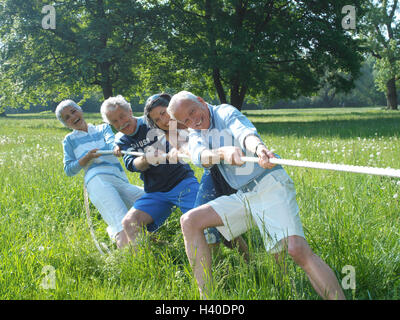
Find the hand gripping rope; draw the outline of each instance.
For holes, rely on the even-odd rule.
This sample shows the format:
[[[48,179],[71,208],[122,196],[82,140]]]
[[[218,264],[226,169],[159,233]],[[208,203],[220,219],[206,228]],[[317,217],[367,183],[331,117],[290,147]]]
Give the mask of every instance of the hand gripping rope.
[[[307,161],[274,158],[270,158],[269,161],[274,164],[309,168],[318,169],[338,171],[374,175],[400,178],[400,170],[398,169],[361,166],[348,165],[327,163]],[[88,208],[87,193],[85,189],[85,203],[87,214],[87,219],[91,234],[97,248],[101,254],[104,254],[99,245],[96,239],[93,229]],[[250,162],[257,163],[259,159],[256,157],[241,157],[241,160],[245,162]],[[137,156],[143,156],[146,154],[142,152],[135,152],[121,151],[122,154],[125,154]],[[113,154],[113,150],[98,150],[96,153],[103,155],[108,155]],[[190,161],[190,156],[183,154],[178,154],[178,158]],[[103,247],[109,252],[108,248],[102,243]],[[163,157],[166,157],[166,154],[162,154]]]
[[[294,160],[274,158],[270,158],[269,161],[274,164],[309,168],[318,169],[348,172],[366,174],[393,177],[400,178],[400,170],[398,169],[361,166],[348,165],[328,163]],[[252,162],[257,163],[259,159],[256,157],[241,157],[241,160],[245,162]],[[121,151],[122,154],[125,154],[137,156],[142,156],[146,153],[139,152],[135,152]],[[105,154],[113,154],[113,151],[109,150],[100,150],[96,153],[107,155]],[[186,159],[190,160],[190,157],[184,154],[178,154],[178,158],[187,160]]]

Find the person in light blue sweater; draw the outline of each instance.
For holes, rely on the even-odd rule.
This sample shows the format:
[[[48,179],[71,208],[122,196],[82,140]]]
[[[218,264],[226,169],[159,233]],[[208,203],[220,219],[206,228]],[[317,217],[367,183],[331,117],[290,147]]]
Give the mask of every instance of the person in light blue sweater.
[[[128,239],[122,225],[122,221],[128,211],[135,201],[141,197],[144,193],[142,188],[130,184],[126,175],[118,159],[113,155],[101,155],[95,152],[98,150],[113,150],[114,146],[114,135],[109,124],[94,125],[86,123],[84,118],[82,109],[72,100],[64,100],[57,107],[55,112],[58,119],[63,125],[73,130],[64,138],[63,142],[64,160],[63,159],[65,173],[69,176],[74,176],[84,169],[84,183],[91,201],[98,210],[108,226],[107,231],[111,239],[115,241],[118,248],[122,248],[128,243]]]

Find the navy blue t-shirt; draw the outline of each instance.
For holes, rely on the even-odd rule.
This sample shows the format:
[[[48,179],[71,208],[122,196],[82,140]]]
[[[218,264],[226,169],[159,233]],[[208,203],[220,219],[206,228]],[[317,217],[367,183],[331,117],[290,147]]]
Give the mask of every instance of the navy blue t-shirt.
[[[168,192],[183,180],[189,177],[194,177],[194,173],[188,164],[182,164],[178,162],[177,164],[160,164],[156,166],[151,165],[147,170],[143,171],[138,170],[133,163],[136,156],[128,155],[124,155],[123,158],[127,170],[134,172],[140,172],[140,178],[144,183],[144,192]],[[137,127],[135,132],[131,135],[127,135],[120,133],[116,134],[115,142],[123,151],[145,152],[147,148],[157,142],[157,148],[162,149],[165,153],[169,152],[169,142],[164,138],[161,142],[160,137],[155,130],[148,127],[143,116],[137,118]],[[160,129],[158,132],[161,133]]]

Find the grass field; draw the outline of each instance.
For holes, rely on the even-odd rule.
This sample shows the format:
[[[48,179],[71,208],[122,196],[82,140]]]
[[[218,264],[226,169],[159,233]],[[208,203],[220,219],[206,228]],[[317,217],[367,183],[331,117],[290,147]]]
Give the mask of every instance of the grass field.
[[[98,252],[88,231],[83,200],[83,174],[70,178],[63,171],[62,139],[69,131],[56,120],[52,113],[13,115],[0,119],[0,299],[198,299],[199,295],[185,253],[179,225],[180,212],[174,212],[167,222],[153,238],[160,241],[155,243],[147,237],[142,239],[137,255],[133,256],[129,249],[118,251],[103,256]],[[314,252],[329,264],[341,283],[347,274],[343,268],[348,265],[354,267],[356,288],[344,290],[348,299],[400,299],[400,179],[290,167],[286,167],[287,171],[295,183],[300,212],[307,239]],[[378,108],[356,109],[324,109],[245,111],[246,115],[254,122],[266,144],[283,158],[369,166],[400,168],[400,112],[383,111]],[[320,299],[312,288],[304,272],[290,261],[287,272],[283,273],[263,248],[260,236],[255,229],[245,234],[250,249],[250,260],[247,264],[236,251],[221,247],[214,255],[213,272],[217,286],[212,299]],[[90,206],[97,238],[112,247],[105,230],[106,226],[94,207]],[[86,115],[87,121],[96,124],[102,122],[98,114]],[[132,184],[142,185],[137,174],[127,173]],[[194,167],[197,178],[201,177],[203,171]],[[45,282],[50,278],[56,281]]]

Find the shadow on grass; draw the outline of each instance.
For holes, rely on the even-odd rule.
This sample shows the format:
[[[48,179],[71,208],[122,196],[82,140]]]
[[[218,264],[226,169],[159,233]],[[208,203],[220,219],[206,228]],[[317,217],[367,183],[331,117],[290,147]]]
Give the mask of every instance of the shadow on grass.
[[[293,136],[301,138],[306,137],[327,137],[349,138],[358,137],[365,138],[370,137],[395,136],[399,134],[400,130],[400,113],[377,114],[357,112],[346,112],[330,113],[327,119],[318,119],[307,121],[283,121],[275,120],[268,123],[268,117],[275,118],[315,117],[323,114],[323,112],[309,113],[262,114],[258,115],[246,114],[253,118],[253,123],[257,128],[260,134],[283,136]],[[53,114],[20,114],[16,115],[7,115],[7,118],[2,118],[0,122],[5,122],[9,120],[19,121],[50,120],[48,126],[43,123],[32,122],[32,124],[24,127],[34,128],[32,129],[50,128],[63,131],[69,131],[67,128],[61,127]],[[88,123],[100,124],[102,120],[99,113],[86,113],[85,117]],[[343,116],[357,116],[357,119],[331,119],[335,117],[339,118]],[[135,116],[141,116],[138,112]]]
[[[339,117],[337,118],[346,117],[359,117],[363,118],[380,117],[389,117],[396,116],[400,117],[400,112],[395,112],[380,110],[367,110],[355,111],[347,109],[338,111],[337,109],[309,109],[305,110],[295,109],[297,111],[291,111],[282,109],[280,110],[272,110],[270,113],[267,109],[262,112],[252,111],[242,111],[243,114],[249,117],[262,117],[273,118],[286,117],[290,118],[297,117]]]
[[[277,121],[268,123],[264,122],[252,121],[260,134],[283,136],[293,136],[301,138],[306,137],[322,137],[320,138],[336,137],[344,139],[358,137],[362,138],[395,136],[399,135],[400,129],[400,117],[398,118],[352,119],[346,120],[325,120],[307,121],[281,122]]]

